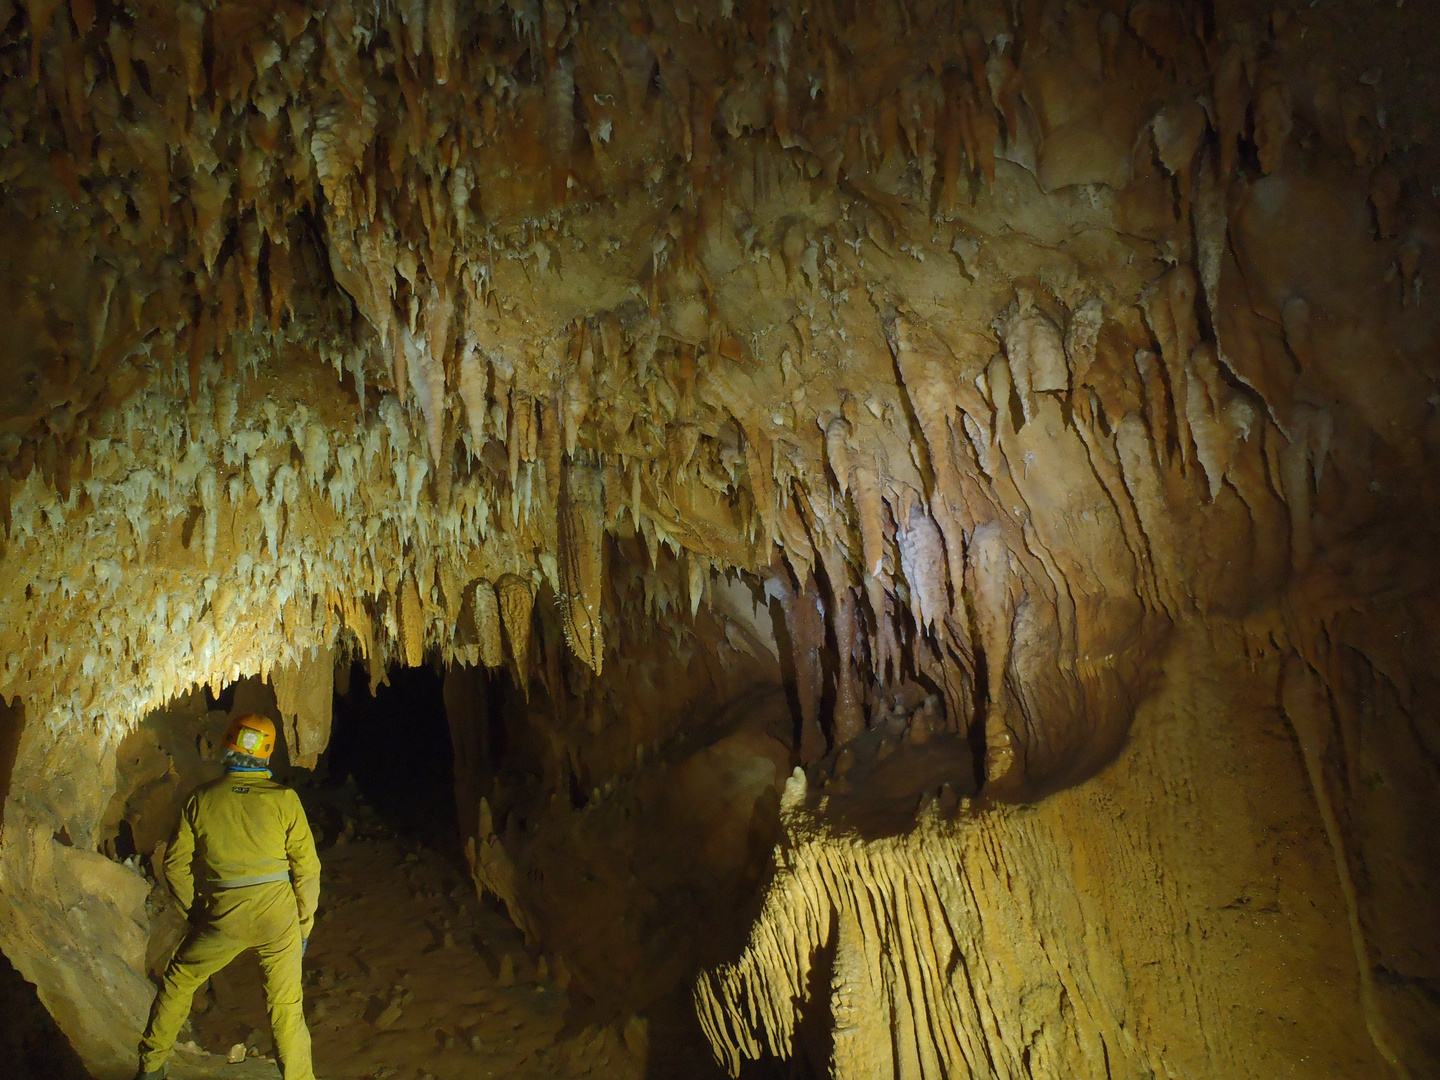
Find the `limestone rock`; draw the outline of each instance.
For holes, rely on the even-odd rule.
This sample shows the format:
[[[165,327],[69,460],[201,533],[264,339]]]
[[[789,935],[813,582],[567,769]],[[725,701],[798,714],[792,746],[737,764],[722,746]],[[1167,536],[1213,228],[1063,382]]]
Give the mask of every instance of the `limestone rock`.
[[[1314,1068],[1362,1076],[1376,1053],[1415,1075],[1435,1073],[1435,1003],[1416,990],[1437,977],[1434,747],[1436,476],[1436,159],[1425,73],[1440,67],[1426,5],[971,0],[965,4],[459,4],[107,5],[0,2],[0,238],[0,695],[28,717],[13,771],[0,754],[0,941],[98,1075],[114,1072],[148,1005],[147,969],[179,930],[172,914],[136,907],[137,875],[180,786],[215,761],[150,744],[205,692],[279,712],[295,762],[323,761],[331,673],[363,660],[373,694],[397,666],[444,668],[462,822],[496,810],[473,855],[539,942],[595,1001],[666,1000],[700,956],[689,897],[747,912],[774,838],[770,790],[797,762],[814,774],[794,788],[816,828],[807,898],[833,915],[844,1067],[911,1074],[1084,1074],[1109,1055],[1116,1074],[1285,1075],[1309,1051],[1211,1010],[1217,997],[1248,1001],[1223,968],[1176,959],[1202,914],[1170,886],[1194,844],[1165,824],[1163,859],[1136,830],[1101,831],[1136,712],[1165,677],[1171,641],[1226,626],[1232,661],[1196,674],[1198,687],[1265,669],[1280,693],[1246,700],[1247,716],[1284,713],[1299,741],[1309,786],[1274,794],[1291,816],[1245,818],[1196,855],[1220,876],[1294,821],[1323,831],[1350,931],[1334,950],[1328,916],[1291,937],[1386,977],[1315,976],[1296,1030],[1343,1032],[1359,1056]],[[1280,736],[1245,727],[1229,758],[1189,772],[1184,737],[1128,817],[1160,820]],[[761,1016],[716,989],[710,1016],[725,1054],[778,1035],[801,989],[781,968]],[[1107,947],[1127,932],[1066,883],[1092,882],[1154,902],[1130,921],[1160,944],[1125,952],[1134,999],[1120,1002]],[[984,936],[986,966],[966,935],[893,933],[922,903]],[[1004,905],[1005,871],[1034,894],[1037,921]],[[1081,948],[1061,901],[1114,934]],[[962,852],[970,900],[931,877]],[[939,1035],[882,1045],[876,1018]],[[1208,1052],[1161,1024],[1174,1015],[1213,1035]],[[1261,893],[1247,884],[1206,910],[1242,911]],[[678,853],[654,819],[708,839]],[[620,1046],[620,1015],[585,1039]],[[1242,938],[1269,979],[1270,941]],[[1184,1000],[1143,983],[1162,966]]]
[[[472,594],[475,630],[479,643],[481,661],[489,668],[499,668],[504,662],[501,628],[501,612],[495,588],[490,582],[482,580],[475,583]]]

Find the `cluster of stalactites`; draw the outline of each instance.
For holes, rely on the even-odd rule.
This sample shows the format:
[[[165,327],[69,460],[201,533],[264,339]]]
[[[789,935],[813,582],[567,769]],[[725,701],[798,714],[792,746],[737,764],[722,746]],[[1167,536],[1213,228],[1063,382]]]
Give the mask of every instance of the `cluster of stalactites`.
[[[29,56],[8,51],[7,124],[31,134],[4,147],[6,188],[38,222],[54,191],[70,193],[53,222],[111,260],[88,284],[71,359],[36,399],[48,430],[4,440],[0,500],[24,537],[123,519],[143,552],[150,521],[196,520],[208,564],[228,505],[254,498],[254,549],[199,579],[182,624],[249,579],[242,610],[279,611],[287,634],[330,583],[364,580],[370,612],[341,620],[366,652],[414,659],[475,613],[475,649],[496,658],[495,607],[475,580],[549,581],[571,649],[597,673],[605,656],[604,534],[640,535],[654,570],[667,546],[685,568],[691,613],[715,567],[766,568],[791,630],[808,713],[830,697],[834,738],[849,739],[866,724],[864,686],[920,676],[942,690],[953,725],[986,709],[992,776],[1014,766],[1040,713],[1084,701],[1098,661],[1149,612],[1176,617],[1195,595],[1180,510],[1235,490],[1258,519],[1277,493],[1292,506],[1289,543],[1301,567],[1313,550],[1311,505],[1335,428],[1328,409],[1293,402],[1254,374],[1255,328],[1224,323],[1220,292],[1236,146],[1252,148],[1261,174],[1282,170],[1294,115],[1278,46],[1202,40],[1199,22],[1138,5],[1127,26],[1104,12],[1027,7],[1018,26],[1004,4],[958,4],[925,26],[902,4],[837,20],[750,8],[685,17],[655,4],[629,20],[547,6],[490,19],[441,4],[260,14],[194,6],[98,14],[33,6]],[[1138,146],[1154,150],[1167,200],[1170,269],[1132,293],[1073,274],[1020,280],[961,332],[907,308],[901,275],[875,282],[884,260],[945,258],[945,273],[989,290],[1005,268],[983,250],[1012,220],[968,205],[969,186],[1026,170],[1070,209],[1114,228],[1119,205],[1103,193],[1134,180]],[[727,211],[787,192],[775,160],[794,164],[795,186],[848,184],[842,226],[781,220],[773,235],[793,316],[783,349],[759,331],[739,335],[703,254],[731,226]],[[350,374],[356,403],[269,450],[206,446],[194,416],[234,417],[241,381],[306,371],[309,353]],[[633,300],[548,304],[580,251],[587,196],[609,191],[677,208],[644,236]],[[152,460],[108,463],[120,425],[160,416],[190,440],[155,452],[193,473],[151,506]],[[1375,102],[1341,93],[1319,129],[1367,168],[1384,152],[1365,121]],[[115,668],[163,653],[167,681],[199,678],[202,638],[115,652]],[[354,490],[370,501],[367,525],[319,559],[303,549],[313,509],[359,526]],[[1284,303],[1282,345],[1308,364],[1318,318],[1298,296]],[[1111,100],[1119,71],[1156,90],[1194,83],[1146,116]],[[1369,193],[1382,237],[1399,230],[1397,183],[1379,171]],[[1026,673],[1048,647],[1065,659],[1062,700],[1047,700]],[[666,283],[691,282],[704,310],[697,329],[677,331]],[[866,73],[882,30],[924,44],[872,79]],[[58,632],[8,654],[10,685],[61,646]],[[1414,301],[1418,247],[1396,245],[1406,304]],[[273,638],[226,651],[264,668]],[[780,146],[751,154],[749,184],[730,184],[745,145]],[[398,452],[383,469],[368,448],[379,430]],[[848,321],[863,285],[881,312]],[[121,490],[127,510],[81,520]],[[831,672],[812,654],[832,640],[842,655]],[[524,294],[498,292],[498,279],[531,281]],[[144,408],[119,407],[148,378]],[[431,534],[407,521],[461,521]],[[744,256],[763,261],[750,226]],[[1095,113],[1058,110],[1068,95]]]
[[[944,5],[924,20],[907,5],[772,12],[769,5],[640,5],[628,13],[543,3],[479,11],[438,0],[393,6],[287,4],[273,11],[189,3],[114,8],[36,3],[9,24],[20,33],[0,59],[6,71],[3,182],[14,206],[95,256],[94,279],[68,316],[81,331],[66,351],[86,370],[52,388],[78,416],[78,429],[5,450],[7,459],[40,456],[62,477],[97,409],[113,405],[110,368],[138,350],[185,371],[192,400],[205,378],[230,378],[252,339],[306,338],[362,384],[367,377],[419,399],[432,458],[442,453],[445,393],[474,384],[476,352],[493,343],[487,324],[510,299],[493,293],[497,262],[515,260],[540,277],[555,273],[567,223],[559,208],[644,183],[654,191],[657,164],[688,210],[639,242],[654,249],[643,274],[652,297],[669,264],[691,262],[702,228],[704,194],[739,196],[725,142],[774,140],[809,171],[833,181],[903,160],[919,184],[916,202],[955,207],[975,177],[992,183],[997,153],[1033,164],[1049,123],[1021,62],[1064,28],[1014,21],[1007,4]],[[1197,47],[1193,18],[1151,16],[1131,28],[1173,67],[1186,68]],[[1108,70],[1139,68],[1140,46],[1112,17],[1075,21]],[[908,42],[903,63],[879,51],[897,36]],[[711,353],[727,339],[717,325]]]
[[[603,544],[607,529],[643,538],[637,583],[643,606],[662,620],[671,647],[678,648],[704,594],[713,563],[698,551],[688,560],[687,596],[676,600],[661,552],[686,553],[639,493],[657,497],[670,483],[663,460],[649,473],[632,463],[634,502],[618,499],[625,470],[579,450],[575,459],[540,461],[551,442],[536,433],[554,414],[518,392],[497,404],[478,447],[462,432],[443,483],[423,444],[423,417],[390,394],[358,416],[340,399],[318,408],[275,391],[255,403],[237,382],[205,386],[192,404],[158,371],[127,406],[101,419],[65,492],[31,472],[8,493],[6,565],[30,588],[6,591],[0,693],[24,698],[48,716],[126,726],[199,683],[218,688],[247,675],[294,668],[320,649],[366,661],[376,683],[394,663],[416,666],[435,654],[448,662],[510,668],[522,688],[530,682],[535,602],[542,592],[559,603],[558,621],[578,659],[599,674],[617,613],[604,611]],[[509,431],[519,451],[509,456],[497,434]]]

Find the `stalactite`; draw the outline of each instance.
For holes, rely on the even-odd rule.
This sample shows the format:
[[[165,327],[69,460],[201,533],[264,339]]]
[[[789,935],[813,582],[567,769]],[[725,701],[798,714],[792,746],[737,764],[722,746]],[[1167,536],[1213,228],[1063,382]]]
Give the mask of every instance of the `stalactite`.
[[[494,586],[483,578],[474,584],[471,600],[475,631],[479,644],[480,659],[485,666],[493,670],[502,666],[504,662],[501,627],[501,610]]]
[[[1069,388],[1069,373],[1061,332],[1052,320],[1036,308],[1033,295],[1027,290],[1019,288],[1015,310],[1003,327],[1002,334],[1014,384],[1026,421],[1033,419],[1035,406],[1033,394],[1045,392],[1066,392]]]
[[[561,604],[565,635],[571,649],[597,676],[602,672],[605,644],[601,607],[603,590],[604,493],[602,471],[595,467],[571,462],[566,469],[559,511],[559,556]]]
[[[911,602],[917,625],[923,630],[933,632],[950,608],[946,589],[947,565],[944,542],[935,523],[918,503],[911,507],[907,521],[897,530],[903,575],[910,586]]]
[[[884,543],[884,505],[881,495],[879,479],[874,469],[868,466],[855,466],[851,481],[860,530],[865,574],[872,578],[879,576],[883,569]]]
[[[1011,650],[1013,609],[1010,591],[1009,557],[999,526],[987,522],[976,529],[971,539],[970,557],[976,617],[985,654],[988,706],[984,724],[986,747],[985,770],[990,782],[999,782],[1011,775],[1021,751],[1016,739],[1010,711],[1006,680]]]
[[[488,365],[479,357],[477,348],[470,342],[462,350],[459,371],[458,392],[462,401],[473,448],[478,452],[484,443],[488,408],[488,393],[489,372]]]
[[[837,417],[829,421],[825,428],[825,438],[828,461],[839,492],[843,496],[848,493],[852,463],[849,445],[853,426],[843,417]]]
[[[398,597],[401,655],[406,666],[417,667],[423,663],[425,647],[425,610],[418,586],[413,576],[407,576],[402,583]]]
[[[496,587],[502,620],[517,675],[517,682],[528,697],[530,643],[533,594],[530,584],[516,574],[506,574],[496,581]]]

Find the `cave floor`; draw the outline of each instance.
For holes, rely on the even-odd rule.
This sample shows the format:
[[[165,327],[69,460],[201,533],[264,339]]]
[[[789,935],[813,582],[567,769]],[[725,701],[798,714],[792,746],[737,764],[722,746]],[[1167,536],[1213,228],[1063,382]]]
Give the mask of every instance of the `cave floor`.
[[[389,836],[324,847],[321,909],[305,960],[306,1004],[316,1072],[320,1080],[518,1077],[639,1077],[644,1058],[630,1051],[644,1032],[592,1027],[567,1029],[569,996],[554,973],[532,961],[519,934],[504,915],[478,900],[468,879],[441,853]],[[187,1040],[170,1068],[175,1079],[277,1077],[269,1031],[259,965],[248,952],[211,980],[210,989],[197,995]],[[236,1043],[249,1044],[253,1057],[240,1065],[227,1064],[223,1056]]]

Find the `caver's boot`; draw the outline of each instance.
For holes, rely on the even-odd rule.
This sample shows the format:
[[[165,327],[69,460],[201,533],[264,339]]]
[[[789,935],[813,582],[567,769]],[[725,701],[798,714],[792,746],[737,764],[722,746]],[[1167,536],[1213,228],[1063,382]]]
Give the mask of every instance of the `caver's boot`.
[[[136,1073],[136,1080],[165,1080],[167,1071],[166,1066],[162,1065],[159,1069],[152,1071],[145,1071],[142,1065]]]

